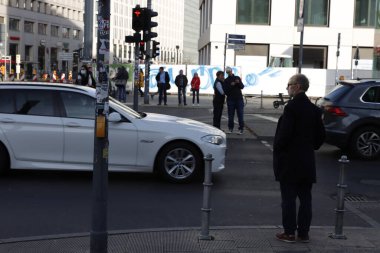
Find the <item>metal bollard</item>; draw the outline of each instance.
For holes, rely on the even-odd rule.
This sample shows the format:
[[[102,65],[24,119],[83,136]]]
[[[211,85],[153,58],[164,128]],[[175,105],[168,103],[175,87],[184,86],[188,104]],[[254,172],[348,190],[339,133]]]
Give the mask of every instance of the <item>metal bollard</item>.
[[[214,238],[213,237],[209,235],[209,225],[211,208],[210,207],[210,196],[212,184],[212,176],[211,174],[212,162],[214,159],[211,154],[207,154],[204,158],[205,162],[205,174],[204,181],[203,186],[204,184],[203,201],[203,207],[201,208],[202,214],[202,225],[201,232],[199,236],[200,241],[201,240],[211,240]]]
[[[335,209],[336,213],[335,229],[335,233],[331,234],[330,237],[334,239],[347,239],[347,237],[343,235],[343,216],[345,211],[344,206],[345,188],[346,190],[347,186],[344,182],[345,180],[345,164],[349,163],[349,161],[345,155],[342,155],[339,161],[341,164],[340,170],[339,181],[337,185],[338,189],[337,196],[337,208]]]
[[[263,90],[261,90],[261,98],[260,105],[260,109],[263,109]]]

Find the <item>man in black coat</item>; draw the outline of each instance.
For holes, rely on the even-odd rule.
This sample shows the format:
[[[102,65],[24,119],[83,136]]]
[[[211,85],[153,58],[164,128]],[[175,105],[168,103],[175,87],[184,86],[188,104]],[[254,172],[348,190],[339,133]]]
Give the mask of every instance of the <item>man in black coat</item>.
[[[224,72],[219,70],[216,74],[216,79],[214,83],[213,109],[213,126],[217,127],[217,128],[221,129],[221,120],[223,109],[223,108],[225,101],[225,95],[223,87],[224,83]]]
[[[158,105],[161,105],[163,99],[164,102],[164,105],[167,105],[167,90],[170,84],[170,78],[168,72],[164,71],[164,67],[160,67],[159,70],[158,75],[157,73],[156,78],[159,96],[159,101]]]
[[[238,134],[243,134],[244,128],[244,103],[243,99],[242,90],[244,86],[240,77],[233,74],[232,68],[226,67],[226,72],[228,76],[224,82],[224,91],[227,98],[228,125],[229,131],[226,133],[232,133],[234,128],[234,119],[235,111],[237,112],[237,116],[239,125],[239,130]]]
[[[283,114],[279,119],[274,140],[273,163],[275,178],[280,184],[282,204],[282,220],[284,231],[283,233],[276,234],[276,238],[285,242],[296,242],[295,231],[297,231],[298,240],[304,242],[309,242],[309,232],[312,216],[312,197],[311,192],[313,183],[316,183],[316,171],[314,150],[318,150],[323,143],[325,136],[325,131],[321,116],[321,112],[318,107],[311,103],[305,93],[309,87],[309,80],[305,75],[297,74],[290,78],[287,88],[289,96],[292,98],[285,107]],[[298,196],[300,203],[297,217],[296,202]]]
[[[182,95],[183,97],[183,101],[185,106],[187,105],[186,100],[186,87],[188,83],[188,79],[187,79],[186,75],[183,74],[183,70],[180,70],[179,73],[180,74],[176,76],[175,81],[175,85],[177,86],[178,90],[178,104],[181,105],[182,99]]]

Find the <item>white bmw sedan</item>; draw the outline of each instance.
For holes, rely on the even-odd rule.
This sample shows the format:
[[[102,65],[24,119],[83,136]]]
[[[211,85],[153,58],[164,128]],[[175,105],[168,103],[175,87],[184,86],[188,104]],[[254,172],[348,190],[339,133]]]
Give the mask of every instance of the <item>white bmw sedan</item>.
[[[71,170],[93,170],[95,101],[95,90],[87,87],[61,84],[13,82],[0,84],[0,173],[5,174],[11,169]],[[214,127],[194,120],[159,114],[149,113],[139,113],[111,98],[109,104],[109,171],[157,172],[168,180],[178,182],[186,182],[202,174],[204,166],[204,156],[211,154],[214,159],[212,163],[212,171],[216,172],[224,169],[226,146],[226,138],[225,133]]]

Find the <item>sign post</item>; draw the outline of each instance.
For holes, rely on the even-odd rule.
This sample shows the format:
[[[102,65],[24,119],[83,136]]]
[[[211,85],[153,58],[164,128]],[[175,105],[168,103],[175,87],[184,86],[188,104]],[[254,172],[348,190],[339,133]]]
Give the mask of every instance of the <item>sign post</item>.
[[[226,59],[226,50],[229,49],[234,49],[235,51],[240,50],[244,50],[245,48],[245,40],[246,36],[245,35],[233,34],[227,34],[227,32],[225,38],[224,57],[224,69],[225,71]]]
[[[297,31],[300,32],[300,40],[299,55],[298,72],[300,75],[302,67],[303,63],[303,46],[304,28],[304,0],[299,0],[299,17],[298,22]]]

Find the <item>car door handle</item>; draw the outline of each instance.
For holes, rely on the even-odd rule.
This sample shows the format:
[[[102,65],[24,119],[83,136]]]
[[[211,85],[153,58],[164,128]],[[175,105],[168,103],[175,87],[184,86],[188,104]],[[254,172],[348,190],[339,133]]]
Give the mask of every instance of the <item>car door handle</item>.
[[[65,125],[68,127],[80,127],[81,125],[79,123],[73,122],[69,122]]]
[[[4,118],[0,119],[0,121],[3,123],[14,123],[15,121],[13,119],[9,118]]]

